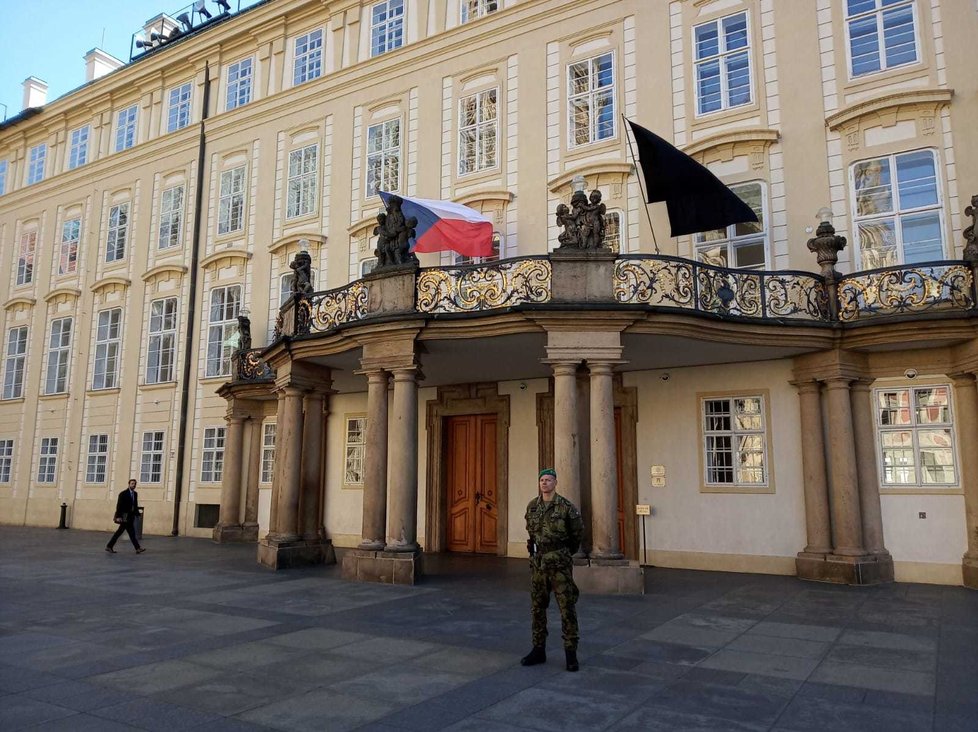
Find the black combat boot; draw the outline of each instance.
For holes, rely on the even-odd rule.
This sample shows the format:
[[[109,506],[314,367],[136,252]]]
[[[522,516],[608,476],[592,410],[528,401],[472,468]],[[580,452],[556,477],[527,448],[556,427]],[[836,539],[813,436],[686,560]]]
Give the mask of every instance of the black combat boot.
[[[530,653],[523,657],[520,662],[522,666],[529,666],[541,664],[546,662],[546,652],[544,646],[534,646],[530,652]]]
[[[579,663],[577,658],[576,649],[565,649],[566,665],[566,670],[570,672],[577,672],[579,669]]]

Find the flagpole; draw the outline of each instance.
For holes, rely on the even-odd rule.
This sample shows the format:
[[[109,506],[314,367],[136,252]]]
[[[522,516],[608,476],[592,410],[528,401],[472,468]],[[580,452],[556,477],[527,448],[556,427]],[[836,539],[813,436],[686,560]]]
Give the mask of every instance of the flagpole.
[[[624,125],[630,153],[636,170],[636,174],[638,179],[643,201],[647,201],[647,197],[642,180],[642,170],[637,161],[632,145],[632,140],[628,133],[627,119],[622,113],[622,118]],[[655,253],[660,254],[648,205],[650,204],[646,203],[646,212],[653,238]]]

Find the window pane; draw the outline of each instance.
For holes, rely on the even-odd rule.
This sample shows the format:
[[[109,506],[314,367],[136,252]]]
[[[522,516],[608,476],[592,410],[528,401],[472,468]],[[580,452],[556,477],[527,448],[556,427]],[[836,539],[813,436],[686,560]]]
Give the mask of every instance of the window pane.
[[[920,151],[912,153],[901,155],[896,158],[899,206],[902,210],[934,205],[938,204],[938,195],[934,156],[931,151]]]
[[[716,22],[706,24],[696,27],[694,33],[695,37],[696,57],[697,60],[717,55],[719,52],[719,35],[718,26]]]
[[[862,75],[881,71],[881,65],[877,27],[877,21],[874,15],[849,22],[850,45],[852,72],[854,76]]]
[[[939,214],[935,213],[929,213],[920,215],[903,217],[901,221],[905,263],[909,264],[943,259],[944,257]]]
[[[915,62],[917,57],[915,43],[915,34],[913,20],[913,9],[912,4],[901,7],[882,13],[883,33],[887,68]]]
[[[859,236],[863,268],[870,269],[895,265],[899,263],[898,250],[893,219],[885,219],[880,221],[860,223],[857,228]]]

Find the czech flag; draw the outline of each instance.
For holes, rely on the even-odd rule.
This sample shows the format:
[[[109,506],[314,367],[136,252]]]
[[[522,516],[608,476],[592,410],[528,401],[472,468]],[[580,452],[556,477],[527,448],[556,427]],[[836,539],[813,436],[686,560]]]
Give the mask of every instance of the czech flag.
[[[413,252],[453,251],[469,257],[483,257],[492,255],[493,226],[489,219],[471,208],[454,202],[401,197],[403,202],[401,206],[405,219],[413,217],[417,219],[415,238],[411,248]],[[387,207],[394,194],[380,190],[379,194]]]

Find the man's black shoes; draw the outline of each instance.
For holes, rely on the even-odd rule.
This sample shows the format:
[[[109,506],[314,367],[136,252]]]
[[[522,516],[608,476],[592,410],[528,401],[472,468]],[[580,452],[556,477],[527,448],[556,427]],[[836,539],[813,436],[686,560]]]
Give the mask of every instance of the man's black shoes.
[[[105,549],[106,552],[112,553],[116,553],[114,549],[110,546],[106,546]]]
[[[541,664],[546,662],[546,652],[544,646],[534,646],[530,652],[530,653],[523,657],[520,662],[522,666],[531,666]]]
[[[577,657],[576,650],[565,649],[566,665],[566,670],[570,672],[577,672],[579,669],[579,663]]]
[[[145,548],[141,547],[140,547],[135,550],[135,552],[138,554],[142,553],[146,551]]]

